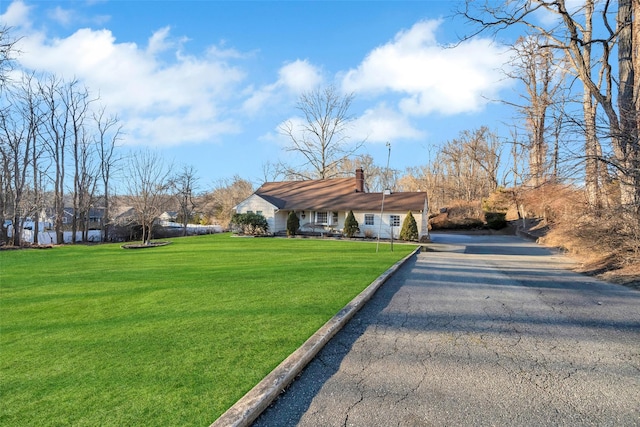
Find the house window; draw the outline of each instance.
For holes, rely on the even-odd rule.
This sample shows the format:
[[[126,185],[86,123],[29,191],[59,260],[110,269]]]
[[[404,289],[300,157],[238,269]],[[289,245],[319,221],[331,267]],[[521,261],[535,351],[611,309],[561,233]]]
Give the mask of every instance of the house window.
[[[257,215],[261,215],[262,217],[263,213],[261,210],[259,210],[257,211],[256,212]]]
[[[252,210],[248,210],[247,213],[249,214],[253,214],[253,211]]]
[[[400,216],[398,215],[390,215],[390,225],[393,227],[399,227],[400,225]]]
[[[338,212],[333,212],[332,215],[332,224],[334,225],[338,224]]]
[[[374,215],[372,214],[365,214],[364,219],[364,225],[373,226],[374,224]]]
[[[328,218],[327,212],[316,212],[316,220],[315,222],[319,224],[327,224],[327,220]]]

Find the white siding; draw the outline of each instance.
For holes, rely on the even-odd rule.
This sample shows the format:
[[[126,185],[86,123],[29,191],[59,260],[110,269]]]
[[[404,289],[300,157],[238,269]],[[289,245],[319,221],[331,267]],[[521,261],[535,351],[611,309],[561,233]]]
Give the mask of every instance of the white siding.
[[[354,216],[358,222],[361,236],[371,235],[373,237],[377,237],[379,233],[381,239],[389,239],[391,234],[390,219],[390,215],[398,215],[400,218],[400,227],[393,227],[393,236],[396,240],[398,238],[403,224],[408,212],[401,213],[399,212],[383,212],[382,219],[382,226],[380,220],[380,212],[375,213],[369,212],[354,212]],[[418,211],[419,212],[412,212],[417,224],[419,236],[423,236],[422,225],[422,213]],[[374,218],[374,225],[365,225],[365,214],[372,214]]]
[[[275,213],[274,229],[269,228],[271,233],[275,233],[279,231],[286,231],[287,218],[288,218],[289,211],[279,211]],[[271,228],[271,223],[270,226]]]
[[[276,215],[277,211],[276,207],[262,198],[254,194],[243,201],[236,206],[236,213],[246,213],[250,211],[255,213],[260,212],[266,219],[269,227],[268,232],[271,233],[278,231],[277,226],[280,221],[276,221]]]

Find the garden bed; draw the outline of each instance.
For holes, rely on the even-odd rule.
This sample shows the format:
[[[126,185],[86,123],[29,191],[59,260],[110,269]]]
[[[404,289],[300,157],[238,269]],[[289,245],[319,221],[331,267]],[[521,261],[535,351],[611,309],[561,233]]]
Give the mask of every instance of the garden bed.
[[[121,245],[122,249],[140,249],[156,247],[169,245],[172,242],[168,241],[160,241],[160,242],[138,243],[133,243]]]

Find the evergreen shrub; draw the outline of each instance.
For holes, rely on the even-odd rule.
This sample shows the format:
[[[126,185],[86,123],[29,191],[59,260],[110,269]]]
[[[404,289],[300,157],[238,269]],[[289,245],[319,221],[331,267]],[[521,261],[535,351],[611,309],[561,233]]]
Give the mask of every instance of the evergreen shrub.
[[[300,226],[298,217],[294,211],[291,211],[288,216],[287,219],[287,236],[294,236],[297,232]]]
[[[399,236],[401,240],[410,241],[417,241],[419,237],[418,232],[417,224],[414,217],[410,211],[404,219],[400,234]]]
[[[351,238],[352,237],[360,232],[359,224],[355,218],[353,212],[350,210],[345,220],[344,229],[344,233],[347,237]]]
[[[506,213],[496,212],[485,212],[485,219],[487,227],[494,230],[499,230],[507,226]]]

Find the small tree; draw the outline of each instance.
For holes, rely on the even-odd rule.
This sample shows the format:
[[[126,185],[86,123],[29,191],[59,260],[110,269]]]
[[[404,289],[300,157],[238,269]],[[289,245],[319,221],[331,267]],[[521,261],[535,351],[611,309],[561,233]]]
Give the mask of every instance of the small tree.
[[[149,245],[152,237],[153,224],[167,207],[170,199],[169,190],[172,182],[171,178],[172,166],[165,163],[158,152],[148,149],[133,153],[129,160],[129,170],[125,187],[129,195],[124,199],[133,209],[137,222],[142,228],[142,242]]]
[[[418,232],[417,224],[414,217],[410,211],[405,218],[403,222],[402,228],[399,236],[401,240],[410,241],[417,241],[419,237]]]
[[[352,237],[356,234],[360,232],[359,225],[359,224],[355,218],[353,212],[351,211],[350,210],[345,220],[344,229],[344,233],[347,237],[351,238]]]
[[[194,194],[197,184],[197,179],[196,172],[193,166],[183,166],[182,170],[175,178],[172,184],[175,196],[179,206],[179,212],[178,217],[182,224],[183,230],[182,235],[187,236],[187,227],[189,219],[192,217],[196,204],[194,200]]]
[[[288,216],[287,221],[287,236],[291,236],[295,235],[299,227],[299,220],[295,212],[291,211]]]

